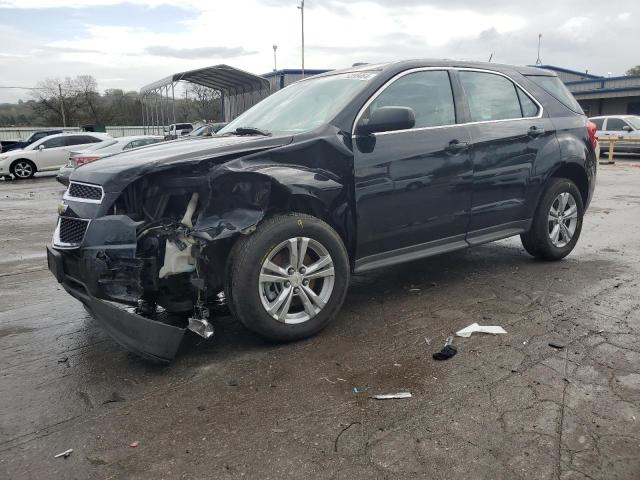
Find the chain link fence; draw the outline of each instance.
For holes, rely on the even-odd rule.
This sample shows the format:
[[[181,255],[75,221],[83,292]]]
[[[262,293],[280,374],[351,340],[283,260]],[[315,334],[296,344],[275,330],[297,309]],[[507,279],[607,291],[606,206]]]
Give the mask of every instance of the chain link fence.
[[[2,127],[0,130],[0,140],[4,140],[25,139],[37,130],[47,130],[60,129],[66,132],[77,132],[81,129],[77,127],[69,127],[65,128],[59,127]],[[139,126],[106,126],[106,133],[107,133],[114,137],[128,136],[133,135],[158,134],[162,135],[162,130],[158,128]]]

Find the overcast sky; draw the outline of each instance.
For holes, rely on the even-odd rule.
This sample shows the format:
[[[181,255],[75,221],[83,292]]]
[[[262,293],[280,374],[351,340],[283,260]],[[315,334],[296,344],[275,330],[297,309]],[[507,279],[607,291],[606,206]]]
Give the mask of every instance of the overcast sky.
[[[277,44],[278,68],[300,68],[300,13],[297,0],[169,0],[0,0],[0,86],[32,86],[44,78],[91,74],[97,79],[100,89],[117,88],[138,90],[141,86],[177,71],[224,63],[259,74],[273,70],[273,44]],[[640,0],[622,0],[609,3],[591,0],[305,0],[306,68],[342,68],[357,62],[374,62],[412,58],[444,58],[486,61],[493,52],[493,61],[518,64],[532,64],[536,62],[538,32],[543,34],[541,60],[545,63],[598,74],[622,74],[630,67],[640,63],[637,47],[640,43]],[[29,98],[25,91],[0,88],[0,102]]]

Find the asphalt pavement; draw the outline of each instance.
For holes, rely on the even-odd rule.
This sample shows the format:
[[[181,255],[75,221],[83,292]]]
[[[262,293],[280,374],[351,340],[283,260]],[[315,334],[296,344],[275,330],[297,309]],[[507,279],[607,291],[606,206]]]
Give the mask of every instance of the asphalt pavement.
[[[230,317],[215,319],[215,335],[207,341],[190,337],[171,366],[155,366],[124,351],[93,322],[78,302],[65,293],[46,269],[44,247],[51,237],[63,188],[51,176],[25,181],[0,181],[0,479],[233,479],[240,478],[363,479],[434,478],[463,479],[639,479],[640,467],[640,161],[619,161],[599,168],[597,190],[576,250],[562,262],[538,262],[526,254],[516,238],[354,277],[343,311],[334,323],[316,337],[289,345],[271,345],[252,335]],[[455,338],[458,355],[440,363],[431,358],[450,334],[472,323],[502,326],[508,333]],[[376,400],[373,395],[411,391],[411,398]],[[53,456],[73,448],[67,459]]]

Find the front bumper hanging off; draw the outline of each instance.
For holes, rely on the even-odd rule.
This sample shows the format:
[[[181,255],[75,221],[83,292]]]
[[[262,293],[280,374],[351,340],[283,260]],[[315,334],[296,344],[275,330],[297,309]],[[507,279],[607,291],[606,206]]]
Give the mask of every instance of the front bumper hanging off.
[[[78,279],[70,278],[65,272],[63,255],[51,246],[47,246],[47,255],[48,267],[58,281],[68,293],[83,303],[89,312],[116,341],[127,349],[145,358],[164,363],[170,362],[175,356],[185,334],[186,329],[144,317],[122,307],[115,303],[95,298],[83,284]]]

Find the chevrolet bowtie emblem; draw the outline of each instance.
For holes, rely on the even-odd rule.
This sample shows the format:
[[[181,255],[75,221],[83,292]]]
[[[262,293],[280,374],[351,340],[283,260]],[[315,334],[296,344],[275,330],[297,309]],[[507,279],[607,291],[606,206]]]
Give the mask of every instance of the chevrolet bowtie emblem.
[[[67,211],[68,207],[69,206],[62,202],[61,201],[58,205],[58,213],[59,215],[63,215]]]

